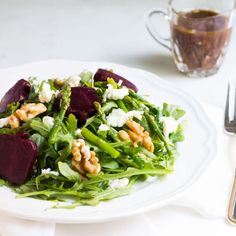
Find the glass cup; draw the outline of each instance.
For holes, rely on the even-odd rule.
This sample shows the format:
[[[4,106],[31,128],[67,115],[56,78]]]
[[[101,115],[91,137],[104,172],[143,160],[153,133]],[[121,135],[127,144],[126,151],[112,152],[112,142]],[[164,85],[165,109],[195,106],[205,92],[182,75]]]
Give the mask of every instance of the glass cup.
[[[168,10],[162,9],[151,9],[145,16],[145,24],[148,31],[153,38],[161,45],[171,51],[176,65],[179,71],[183,72],[192,77],[206,77],[215,74],[219,69],[225,56],[230,39],[232,28],[233,14],[235,7],[235,1],[225,0],[170,0]],[[153,15],[159,15],[164,16],[166,20],[168,20],[170,26],[171,38],[163,38],[158,32],[153,22]]]

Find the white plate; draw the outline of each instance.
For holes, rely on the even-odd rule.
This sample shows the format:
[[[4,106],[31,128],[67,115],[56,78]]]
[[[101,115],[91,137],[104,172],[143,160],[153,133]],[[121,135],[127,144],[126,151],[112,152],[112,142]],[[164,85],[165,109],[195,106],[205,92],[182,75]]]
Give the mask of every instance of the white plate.
[[[100,222],[125,217],[139,213],[165,205],[182,194],[193,185],[207,167],[215,155],[216,149],[216,132],[214,127],[209,120],[199,102],[183,90],[179,89],[164,81],[155,75],[148,72],[115,64],[98,62],[86,62],[54,60],[52,61],[43,61],[24,65],[13,68],[5,69],[0,71],[0,77],[2,81],[0,91],[1,97],[19,78],[27,78],[32,75],[44,78],[60,76],[61,77],[68,76],[80,73],[84,68],[95,72],[99,68],[112,68],[114,72],[130,80],[136,84],[141,94],[149,94],[152,101],[157,104],[161,104],[165,102],[176,104],[184,108],[187,112],[185,118],[188,122],[188,129],[186,133],[186,141],[179,145],[180,156],[176,162],[174,173],[170,175],[161,181],[150,181],[140,185],[129,195],[115,199],[111,201],[102,203],[96,207],[86,206],[78,207],[74,210],[62,209],[50,209],[50,206],[55,203],[28,198],[22,199],[16,199],[15,194],[5,187],[0,188],[0,211],[9,215],[22,218],[65,223],[85,223]]]

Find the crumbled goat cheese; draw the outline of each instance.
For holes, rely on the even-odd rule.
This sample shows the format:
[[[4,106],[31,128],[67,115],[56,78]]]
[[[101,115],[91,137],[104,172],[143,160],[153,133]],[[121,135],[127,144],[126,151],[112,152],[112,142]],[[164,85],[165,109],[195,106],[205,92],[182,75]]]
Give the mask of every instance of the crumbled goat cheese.
[[[160,120],[163,124],[163,132],[166,137],[169,137],[169,134],[175,132],[177,130],[178,126],[178,122],[172,117],[160,117]]]
[[[39,93],[39,88],[40,84],[39,80],[35,77],[30,77],[29,80],[30,84],[34,87],[34,91],[37,93]]]
[[[91,156],[90,147],[86,145],[85,146],[85,141],[82,139],[78,139],[76,143],[77,146],[80,147],[82,146],[81,151],[81,152],[87,161],[88,160],[92,157]]]
[[[75,134],[76,136],[80,136],[81,134],[81,129],[77,129],[75,132]]]
[[[132,111],[128,111],[130,112],[126,113],[128,117],[128,118],[133,117],[137,118],[139,120],[143,119],[142,118],[143,111],[140,111],[134,110]]]
[[[120,109],[113,109],[111,113],[107,116],[107,122],[110,126],[115,127],[121,127],[125,124],[128,119],[127,117],[127,113],[125,113],[122,109],[118,108]]]
[[[40,102],[45,103],[46,101],[46,103],[50,102],[51,98],[52,98],[53,94],[57,94],[55,92],[51,90],[50,85],[48,83],[44,82],[42,88],[39,92],[39,98]]]
[[[85,145],[85,146],[82,147],[81,152],[84,156],[85,160],[87,161],[91,158],[90,147]]]
[[[119,80],[118,84],[117,82],[118,86],[121,86],[123,82],[122,80]]]
[[[110,180],[109,183],[109,187],[112,189],[124,188],[125,187],[129,184],[129,179],[127,178],[121,178],[123,179],[118,179]]]
[[[103,99],[104,103],[107,99],[116,100],[122,99],[129,94],[128,88],[124,87],[123,87],[119,89],[114,89],[112,85],[110,84],[108,84],[107,87],[108,87],[105,91],[103,97]]]
[[[110,129],[109,126],[105,125],[106,124],[101,124],[98,129],[98,132],[107,131]]]
[[[80,84],[81,79],[80,76],[76,75],[75,76],[71,76],[67,79],[67,83],[72,87],[78,87]]]
[[[132,117],[134,117],[140,120],[142,119],[142,116],[143,112],[141,111],[135,111],[137,110],[130,111],[127,113],[125,113],[122,109],[118,108],[119,109],[113,109],[111,113],[107,116],[107,121],[110,126],[115,127],[122,127],[126,122],[126,121]]]
[[[42,120],[43,124],[44,124],[51,128],[54,126],[54,118],[49,116],[44,116]]]
[[[45,169],[43,169],[41,170],[41,174],[46,175],[47,174],[51,174],[57,176],[59,176],[59,172],[55,171],[51,171],[51,169],[49,168]]]
[[[81,79],[84,79],[84,75],[85,77],[86,82],[92,81],[93,80],[92,73],[92,72],[86,69],[84,69],[79,75]],[[85,82],[84,80],[83,82]]]
[[[3,127],[8,125],[8,117],[4,118],[1,118],[0,121],[0,128],[4,128]]]
[[[80,147],[81,145],[85,145],[85,141],[82,139],[78,139],[77,142],[77,146]]]

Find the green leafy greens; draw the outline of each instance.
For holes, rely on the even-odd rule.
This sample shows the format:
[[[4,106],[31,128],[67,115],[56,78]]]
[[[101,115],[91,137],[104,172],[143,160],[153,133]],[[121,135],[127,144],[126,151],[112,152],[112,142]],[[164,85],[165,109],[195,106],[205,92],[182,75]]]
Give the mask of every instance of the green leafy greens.
[[[175,159],[178,155],[177,148],[177,143],[183,141],[186,124],[182,119],[185,113],[179,106],[164,103],[162,108],[149,102],[139,94],[129,89],[127,94],[121,99],[103,99],[108,84],[112,85],[114,90],[124,88],[121,84],[117,83],[111,78],[104,82],[93,82],[93,74],[87,70],[81,74],[80,86],[95,89],[101,101],[93,104],[97,112],[83,123],[79,122],[75,114],[66,114],[71,101],[71,85],[65,80],[61,82],[50,80],[39,83],[35,77],[29,78],[32,86],[29,98],[26,103],[39,101],[39,93],[42,89],[44,83],[49,83],[52,91],[60,94],[60,102],[54,93],[50,102],[46,104],[47,112],[21,124],[15,131],[7,127],[0,128],[0,134],[22,132],[27,132],[30,138],[38,146],[38,161],[36,162],[32,178],[22,186],[12,186],[1,178],[0,185],[8,185],[18,193],[18,197],[31,197],[59,202],[53,207],[58,208],[73,208],[82,205],[92,205],[128,194],[135,183],[146,180],[150,176],[162,177],[173,172]],[[122,140],[119,135],[121,129],[129,134],[130,130],[125,123],[121,126],[112,126],[108,120],[108,116],[116,109],[120,109],[126,116],[131,110],[141,114],[141,120],[134,116],[130,117],[149,134],[155,151],[151,151],[144,147],[140,141],[134,144],[132,139]],[[72,151],[74,141],[78,142],[83,139],[85,145],[96,154],[100,168],[99,173],[82,172],[75,168],[72,163],[73,156]],[[164,131],[165,119],[170,117],[178,123],[175,130],[166,135]],[[1,115],[1,119],[8,116],[21,106],[17,103],[9,105],[5,113]],[[122,181],[122,179],[128,179],[128,185],[112,187],[112,180]],[[54,124],[46,124],[43,119],[46,115],[52,120]],[[60,202],[67,202],[61,206]]]

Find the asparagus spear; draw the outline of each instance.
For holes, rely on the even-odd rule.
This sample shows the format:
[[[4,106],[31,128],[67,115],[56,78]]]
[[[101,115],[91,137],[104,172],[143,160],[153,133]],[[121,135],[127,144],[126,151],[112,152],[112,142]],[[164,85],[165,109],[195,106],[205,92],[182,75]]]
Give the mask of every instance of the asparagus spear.
[[[167,152],[169,156],[172,156],[172,154],[169,148],[169,146],[165,138],[161,132],[158,126],[154,120],[153,116],[147,113],[149,112],[145,111],[145,115],[147,119],[150,124],[150,125],[157,134],[160,140],[163,142]]]
[[[66,85],[62,92],[62,97],[60,111],[58,115],[56,116],[54,126],[50,132],[48,140],[49,144],[54,144],[56,141],[58,132],[60,131],[63,120],[65,116],[65,114],[69,106],[70,102],[71,89],[69,85]]]
[[[81,133],[84,138],[95,145],[96,145],[102,149],[105,152],[109,154],[114,158],[116,158],[120,155],[119,151],[118,151],[114,148],[108,143],[103,140],[91,132],[91,131],[84,127],[83,129],[82,127]]]

